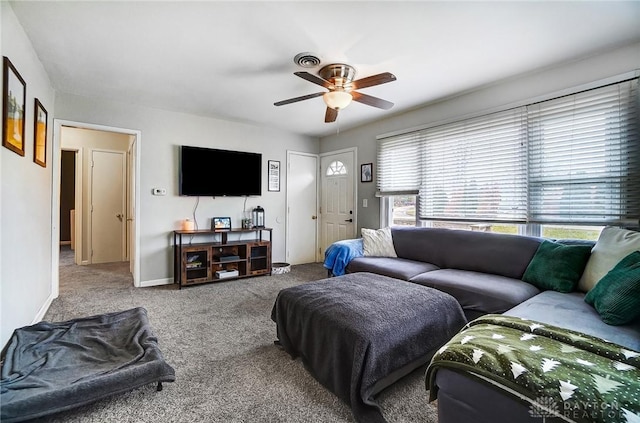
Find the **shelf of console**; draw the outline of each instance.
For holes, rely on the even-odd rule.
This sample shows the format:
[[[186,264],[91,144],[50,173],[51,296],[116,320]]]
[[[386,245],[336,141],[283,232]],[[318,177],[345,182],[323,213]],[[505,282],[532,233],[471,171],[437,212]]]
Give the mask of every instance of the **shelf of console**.
[[[271,254],[272,228],[251,228],[220,231],[216,230],[173,231],[174,271],[174,281],[179,287],[234,280],[249,277],[264,275],[271,275]],[[242,239],[242,234],[255,233],[251,239]],[[234,276],[222,276],[231,272]]]

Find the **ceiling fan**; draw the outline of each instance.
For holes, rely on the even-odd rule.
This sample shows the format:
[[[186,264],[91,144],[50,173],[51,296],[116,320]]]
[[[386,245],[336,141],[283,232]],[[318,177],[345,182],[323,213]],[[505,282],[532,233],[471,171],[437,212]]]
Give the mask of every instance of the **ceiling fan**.
[[[335,122],[338,112],[348,106],[352,100],[371,106],[387,110],[394,106],[392,102],[361,93],[356,90],[395,81],[396,77],[392,74],[387,72],[355,80],[355,70],[352,66],[344,64],[330,64],[320,69],[317,76],[308,72],[294,72],[294,75],[330,90],[326,92],[319,92],[276,102],[274,106],[280,106],[322,96],[327,106],[325,117],[325,122]]]

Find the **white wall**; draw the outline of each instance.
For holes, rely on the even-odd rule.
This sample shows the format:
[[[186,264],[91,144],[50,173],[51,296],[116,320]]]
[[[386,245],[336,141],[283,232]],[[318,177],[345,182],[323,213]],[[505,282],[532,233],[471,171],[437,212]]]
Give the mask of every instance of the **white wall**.
[[[1,41],[1,53],[10,59],[26,83],[26,106],[25,157],[0,146],[0,303],[0,347],[4,346],[15,328],[31,324],[42,317],[52,299],[51,292],[52,255],[51,248],[51,229],[52,221],[51,204],[52,170],[51,161],[52,119],[54,115],[54,91],[47,75],[21,26],[8,3],[4,1],[0,3]],[[33,162],[33,134],[34,100],[37,96],[48,112],[47,156],[47,167],[43,168]]]
[[[354,146],[358,147],[358,173],[360,163],[374,162],[374,182],[377,174],[376,169],[377,135],[435,123],[449,121],[531,99],[635,70],[640,68],[640,42],[631,45],[552,68],[541,70],[487,86],[401,114],[392,116],[372,124],[342,132],[337,135],[322,138],[320,143],[321,153]],[[358,221],[360,227],[377,228],[379,224],[380,202],[375,197],[376,183],[359,183],[358,192]],[[361,201],[367,198],[369,207],[363,209]],[[420,89],[428,90],[430,86],[426,85]]]
[[[173,274],[173,261],[170,247],[172,242],[172,231],[180,228],[181,220],[191,218],[196,202],[196,197],[179,197],[178,192],[178,161],[180,145],[188,145],[256,152],[263,154],[263,188],[261,197],[250,197],[246,204],[248,211],[258,205],[265,207],[266,225],[273,228],[273,261],[285,261],[285,191],[267,192],[267,160],[279,160],[283,166],[281,186],[286,186],[286,151],[291,150],[317,154],[319,146],[317,139],[288,133],[279,130],[212,118],[184,114],[67,94],[58,93],[56,97],[56,118],[60,119],[141,131],[140,208],[140,270],[142,286],[168,282]],[[244,198],[218,198],[202,197],[197,208],[196,218],[200,228],[209,227],[211,216],[230,216],[234,227],[240,227],[244,202]],[[156,187],[167,189],[167,196],[153,196],[151,190]],[[238,169],[238,174],[228,177],[242,177],[242,169]]]

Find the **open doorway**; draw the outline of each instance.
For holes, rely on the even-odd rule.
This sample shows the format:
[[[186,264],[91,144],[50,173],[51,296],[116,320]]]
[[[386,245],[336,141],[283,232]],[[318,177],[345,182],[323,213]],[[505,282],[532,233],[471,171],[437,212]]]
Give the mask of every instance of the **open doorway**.
[[[54,182],[52,200],[53,218],[52,249],[57,257],[53,257],[52,288],[56,297],[59,291],[59,267],[64,260],[72,260],[75,265],[103,263],[128,263],[128,268],[133,277],[134,286],[139,286],[139,273],[138,258],[139,232],[136,224],[139,207],[139,175],[139,152],[141,135],[139,131],[73,122],[54,120],[53,170]]]
[[[61,144],[60,231],[61,246],[65,244],[66,237],[74,252],[76,264],[93,264],[129,261],[130,239],[129,223],[133,221],[133,217],[128,214],[132,202],[129,178],[133,174],[128,170],[130,162],[128,158],[135,140],[132,135],[99,130],[69,127],[62,127],[61,132]],[[69,226],[68,236],[65,230]]]
[[[76,187],[76,169],[77,151],[67,150],[62,150],[61,155],[60,180],[60,231],[60,253],[59,266],[66,266],[73,265],[76,263],[75,254],[75,209]]]

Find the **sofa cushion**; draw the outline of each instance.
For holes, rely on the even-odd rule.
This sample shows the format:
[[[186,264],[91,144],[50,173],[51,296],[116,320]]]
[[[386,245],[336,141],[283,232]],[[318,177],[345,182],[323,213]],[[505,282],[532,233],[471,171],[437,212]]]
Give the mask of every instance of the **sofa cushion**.
[[[521,279],[528,265],[541,242],[540,238],[502,234],[437,228],[392,227],[392,233],[395,249],[398,256],[407,259],[432,263],[441,268],[467,270],[504,276],[510,278]]]
[[[415,261],[399,258],[375,257],[358,257],[350,261],[346,268],[348,273],[365,272],[369,272],[391,277],[407,281],[414,276],[426,272],[436,270],[439,268],[432,264]]]
[[[408,280],[412,282],[438,289],[455,297],[465,310],[473,310],[485,313],[502,313],[539,293],[539,289],[532,285],[521,280],[502,276],[455,269],[442,269],[420,274]]]
[[[640,250],[640,232],[633,231],[616,227],[605,227],[601,232],[580,280],[578,287],[579,291],[587,292],[594,287],[599,280],[621,260],[629,254],[634,251]]]
[[[397,257],[394,247],[390,227],[376,229],[378,230],[363,228],[361,229],[361,233],[363,241],[363,246],[364,256],[393,257]]]
[[[593,306],[601,317],[604,322],[611,325],[618,325],[630,323],[640,317],[640,251],[635,251],[622,260],[597,283],[595,287],[588,292],[585,297],[585,302]]]
[[[584,293],[577,292],[567,293],[561,293],[554,291],[544,291],[510,310],[504,314],[528,319],[562,327],[595,336],[631,349],[635,351],[640,351],[640,322],[637,321],[631,324],[616,327],[613,331],[611,326],[604,323],[594,308],[587,304],[584,300]]]
[[[574,291],[582,274],[591,253],[591,247],[586,245],[565,245],[545,240],[540,245],[524,274],[522,280],[534,285],[542,290],[548,289],[566,293]]]

